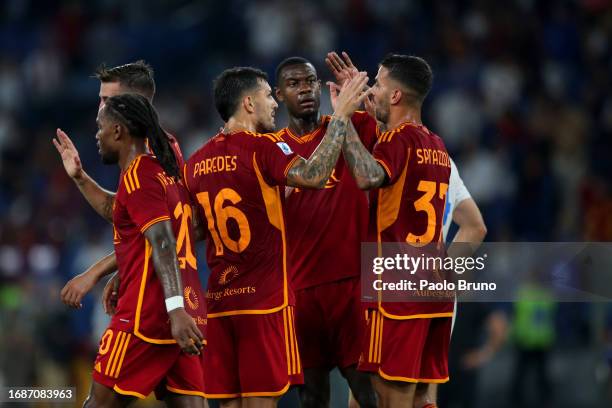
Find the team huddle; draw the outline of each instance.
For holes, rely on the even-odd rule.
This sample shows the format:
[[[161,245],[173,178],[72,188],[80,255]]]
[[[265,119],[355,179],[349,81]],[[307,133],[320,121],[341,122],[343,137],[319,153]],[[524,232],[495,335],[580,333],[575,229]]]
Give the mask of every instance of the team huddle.
[[[421,107],[432,85],[432,70],[421,57],[390,54],[380,62],[374,85],[369,87],[367,74],[358,70],[347,55],[331,52],[325,60],[336,81],[329,83],[333,115],[320,115],[321,82],[312,63],[300,57],[286,58],[276,69],[274,90],[264,72],[252,67],[227,68],[214,81],[214,104],[225,126],[185,161],[175,138],[164,130],[151,103],[156,89],[151,68],[142,61],[97,71],[101,85],[96,138],[103,163],[120,165],[121,173],[116,193],[104,190],[84,172],[75,146],[60,128],[54,141],[66,169],[94,210],[113,224],[114,252],[68,283],[61,293],[63,301],[74,308],[101,277],[113,274],[104,291],[103,303],[112,320],[102,337],[93,370],[93,385],[84,406],[124,406],[151,393],[175,407],[203,407],[208,399],[217,399],[222,407],[274,407],[291,386],[298,385],[301,407],[329,407],[329,372],[337,366],[351,389],[350,407],[436,407],[428,385],[448,381],[448,356],[453,302],[361,302],[360,257],[361,242],[406,242],[420,245],[443,240],[443,223],[451,166],[443,141],[421,123]],[[206,242],[206,262],[211,272],[205,292],[199,278],[195,247]],[[286,106],[289,126],[277,131],[275,123],[277,100]],[[423,160],[422,152],[437,152],[447,160]]]

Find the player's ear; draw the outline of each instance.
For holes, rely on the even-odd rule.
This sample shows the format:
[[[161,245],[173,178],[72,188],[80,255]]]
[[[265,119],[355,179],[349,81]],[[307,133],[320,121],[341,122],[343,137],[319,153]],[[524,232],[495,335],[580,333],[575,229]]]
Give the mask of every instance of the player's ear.
[[[250,113],[254,113],[255,110],[253,98],[251,95],[248,95],[243,98],[243,106],[247,113],[252,114]]]
[[[274,89],[275,95],[277,100],[281,102],[284,102],[284,98],[283,97],[281,91],[279,87],[275,87]]]
[[[124,130],[122,125],[118,123],[115,123],[113,126],[113,140],[117,141],[118,140],[121,138],[121,135],[123,131]]]
[[[399,89],[395,89],[391,92],[390,99],[390,103],[393,105],[398,104],[401,100],[403,96],[404,96],[402,91]]]
[[[129,131],[125,125],[121,123],[116,123],[112,126],[114,126],[113,131],[113,140],[117,141],[129,134]]]

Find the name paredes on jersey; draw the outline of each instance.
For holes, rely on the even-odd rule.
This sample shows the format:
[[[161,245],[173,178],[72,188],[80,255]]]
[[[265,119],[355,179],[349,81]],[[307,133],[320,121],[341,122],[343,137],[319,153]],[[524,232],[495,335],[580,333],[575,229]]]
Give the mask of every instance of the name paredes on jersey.
[[[426,148],[419,148],[416,150],[417,160],[417,164],[433,165],[437,165],[450,168],[451,166],[449,156],[447,152],[442,150]]]
[[[237,156],[229,156],[216,156],[202,160],[199,162],[195,163],[193,176],[195,177],[212,173],[221,172],[228,172],[235,171],[237,167]]]

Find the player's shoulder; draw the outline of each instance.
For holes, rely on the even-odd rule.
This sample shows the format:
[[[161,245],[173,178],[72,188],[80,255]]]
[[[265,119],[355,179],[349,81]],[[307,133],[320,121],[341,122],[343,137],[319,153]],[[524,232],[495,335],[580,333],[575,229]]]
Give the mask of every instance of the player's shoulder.
[[[251,141],[255,143],[267,143],[271,142],[274,143],[285,142],[285,129],[281,129],[283,130],[277,132],[263,133],[245,131],[241,132],[246,136],[246,139]]]
[[[401,137],[398,137],[398,135],[408,136],[412,128],[406,123],[405,123],[395,128],[380,133],[377,140],[378,144],[382,144],[396,142],[402,139]]]
[[[410,122],[404,122],[395,128],[381,133],[378,138],[378,143],[388,143],[399,140],[409,140],[416,137],[426,137],[435,139],[437,141],[441,141],[440,137],[422,125],[417,124]]]
[[[158,176],[157,175],[163,172],[163,168],[155,156],[148,154],[144,154],[135,158],[130,164],[126,170],[122,173],[123,183],[128,194],[129,194],[141,188],[145,181]]]
[[[290,155],[294,153],[291,147],[287,142],[283,131],[277,131],[279,132],[271,133],[243,132],[246,136],[245,138],[253,144],[251,148],[256,151],[262,149],[266,154],[274,151],[278,148],[285,155]]]
[[[198,148],[194,151],[185,163],[189,166],[190,165],[201,160],[203,156],[206,156],[209,151],[214,149],[216,143],[224,142],[226,137],[223,133],[218,133],[207,140]]]

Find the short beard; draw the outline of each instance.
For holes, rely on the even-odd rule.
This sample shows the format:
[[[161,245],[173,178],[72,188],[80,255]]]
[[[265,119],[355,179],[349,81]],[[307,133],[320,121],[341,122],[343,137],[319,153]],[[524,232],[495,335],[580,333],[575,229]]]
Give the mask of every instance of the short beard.
[[[116,153],[109,153],[105,154],[102,154],[101,159],[103,164],[108,165],[113,165],[118,163],[119,159],[118,154]]]
[[[384,111],[381,109],[377,107],[375,111],[376,120],[378,121],[386,124],[389,116],[389,112],[388,110]]]
[[[256,127],[258,133],[272,133],[276,130],[275,129],[274,125],[267,125],[267,124],[263,122],[259,122]]]

